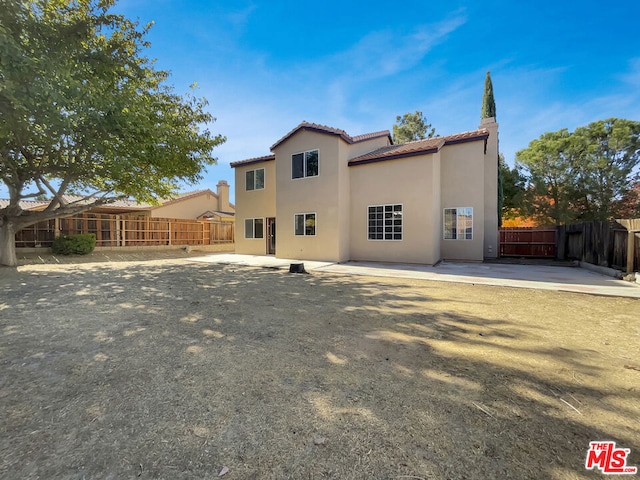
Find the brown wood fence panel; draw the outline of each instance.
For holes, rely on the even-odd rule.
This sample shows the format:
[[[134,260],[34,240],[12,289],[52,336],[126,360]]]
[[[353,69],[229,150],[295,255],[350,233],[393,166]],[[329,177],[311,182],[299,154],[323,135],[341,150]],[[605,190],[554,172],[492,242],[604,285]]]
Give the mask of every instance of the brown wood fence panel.
[[[500,247],[500,257],[523,257],[556,258],[556,227],[500,227],[499,231]]]
[[[16,233],[15,238],[15,247],[21,247],[50,246],[54,239],[56,234],[56,228],[54,219],[47,221],[32,225]]]
[[[558,258],[565,260],[577,260],[596,265],[623,270],[631,269],[636,272],[640,267],[640,218],[614,221],[595,221],[576,224],[558,226]],[[629,238],[633,238],[632,258],[629,256]]]
[[[57,234],[92,233],[96,235],[97,246],[108,247],[174,245],[178,246],[205,245],[234,242],[234,223],[205,220],[162,218],[144,216],[100,214],[86,212],[74,216],[41,222],[20,231],[16,234],[16,247],[50,247]]]
[[[235,236],[235,222],[210,222],[210,244],[223,243],[233,243]]]

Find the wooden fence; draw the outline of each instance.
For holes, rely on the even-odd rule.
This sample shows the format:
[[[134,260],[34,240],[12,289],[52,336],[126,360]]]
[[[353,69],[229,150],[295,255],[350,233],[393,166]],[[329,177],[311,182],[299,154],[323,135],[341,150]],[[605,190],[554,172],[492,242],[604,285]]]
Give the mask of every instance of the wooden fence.
[[[499,232],[499,251],[501,257],[525,257],[556,258],[560,260],[577,260],[595,265],[618,269],[629,273],[640,270],[640,219],[626,219],[614,221],[594,221],[567,225],[544,227],[500,227]]]
[[[176,245],[175,246],[220,244],[234,242],[234,222],[186,219],[156,218],[144,216],[99,214],[85,212],[71,217],[59,218],[39,223],[19,231],[16,235],[16,247],[46,247],[51,245],[56,235],[61,234],[92,233],[96,235],[96,246],[103,247]]]
[[[591,264],[623,270],[629,273],[640,269],[640,218],[614,221],[595,221],[576,224],[558,226],[558,259],[579,260]]]
[[[501,257],[523,257],[556,258],[556,227],[500,227],[499,232],[499,252]]]

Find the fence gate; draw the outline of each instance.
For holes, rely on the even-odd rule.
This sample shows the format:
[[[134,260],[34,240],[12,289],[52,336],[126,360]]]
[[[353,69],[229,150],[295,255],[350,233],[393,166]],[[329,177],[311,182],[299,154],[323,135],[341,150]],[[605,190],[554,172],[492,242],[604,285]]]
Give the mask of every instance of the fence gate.
[[[556,227],[500,227],[499,231],[500,245],[500,257],[527,257],[550,258],[556,258]]]

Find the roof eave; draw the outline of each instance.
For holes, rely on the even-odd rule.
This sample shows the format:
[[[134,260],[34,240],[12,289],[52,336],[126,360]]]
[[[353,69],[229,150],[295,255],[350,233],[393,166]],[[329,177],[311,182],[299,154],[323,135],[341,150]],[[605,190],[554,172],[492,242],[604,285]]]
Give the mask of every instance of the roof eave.
[[[275,155],[269,155],[267,156],[259,157],[251,159],[243,160],[229,163],[232,168],[239,167],[261,163],[275,160]]]
[[[401,153],[391,155],[368,158],[360,160],[352,160],[348,162],[348,166],[353,166],[392,160],[400,159],[404,158],[424,155],[436,153],[440,150],[437,146],[429,149],[417,151]]]

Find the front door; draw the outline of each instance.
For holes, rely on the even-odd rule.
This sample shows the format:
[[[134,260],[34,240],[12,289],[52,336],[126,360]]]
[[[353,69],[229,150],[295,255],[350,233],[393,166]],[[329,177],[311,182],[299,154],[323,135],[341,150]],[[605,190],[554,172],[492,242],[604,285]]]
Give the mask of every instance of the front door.
[[[267,234],[266,238],[267,244],[267,254],[271,255],[275,255],[276,241],[276,218],[266,218],[267,228]]]

